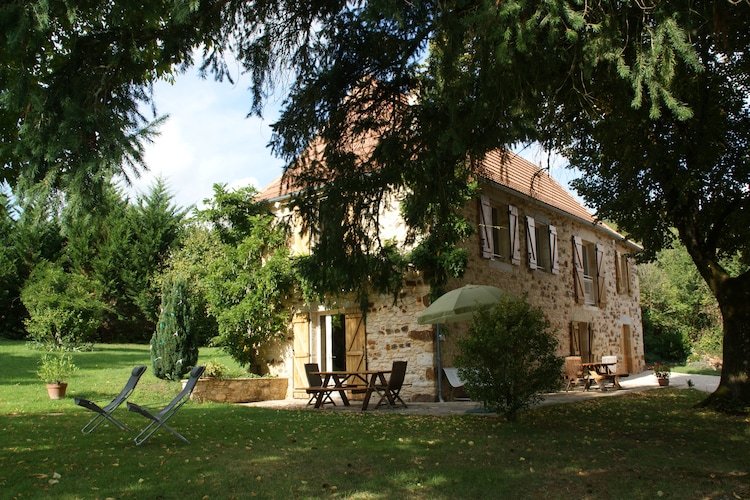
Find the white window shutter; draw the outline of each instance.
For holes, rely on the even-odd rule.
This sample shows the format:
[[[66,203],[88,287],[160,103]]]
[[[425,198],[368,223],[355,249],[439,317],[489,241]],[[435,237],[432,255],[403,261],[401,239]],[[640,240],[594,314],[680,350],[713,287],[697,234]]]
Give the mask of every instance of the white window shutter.
[[[583,258],[583,249],[581,236],[573,236],[573,263],[574,285],[575,298],[576,302],[581,304],[585,303],[584,286],[583,277],[584,273]]]
[[[550,258],[550,262],[551,272],[554,274],[559,274],[559,258],[557,242],[557,232],[556,227],[549,225],[548,228],[549,238]]]
[[[481,254],[483,258],[491,259],[494,252],[494,244],[492,236],[492,208],[489,199],[486,195],[481,195],[480,197],[479,218],[480,216],[479,230],[481,245]]]
[[[536,232],[535,219],[530,216],[526,216],[526,231],[527,249],[529,269],[533,270],[537,269],[537,255]]]
[[[514,265],[520,265],[521,258],[520,257],[520,233],[518,223],[518,210],[515,206],[509,205],[509,225],[511,244],[510,254],[511,258],[511,263]]]

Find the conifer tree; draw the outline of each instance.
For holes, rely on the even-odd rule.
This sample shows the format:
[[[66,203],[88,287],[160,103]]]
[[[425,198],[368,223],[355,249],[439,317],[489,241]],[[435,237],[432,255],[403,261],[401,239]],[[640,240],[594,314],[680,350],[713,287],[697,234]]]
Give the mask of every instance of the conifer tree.
[[[151,358],[155,376],[163,379],[178,380],[194,366],[197,361],[198,351],[196,332],[194,331],[193,308],[191,303],[188,284],[185,278],[179,276],[165,282],[162,294],[161,313],[156,330],[151,340]]]

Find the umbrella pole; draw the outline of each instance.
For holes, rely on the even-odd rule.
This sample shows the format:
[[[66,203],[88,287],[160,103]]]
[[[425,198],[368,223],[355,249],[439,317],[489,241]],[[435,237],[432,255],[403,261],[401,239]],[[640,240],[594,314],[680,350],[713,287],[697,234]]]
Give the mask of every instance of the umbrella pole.
[[[441,328],[441,324],[438,322],[436,330],[436,350],[437,372],[437,386],[438,392],[439,402],[445,402],[443,398],[442,391],[442,369],[441,346],[441,339],[442,335]]]

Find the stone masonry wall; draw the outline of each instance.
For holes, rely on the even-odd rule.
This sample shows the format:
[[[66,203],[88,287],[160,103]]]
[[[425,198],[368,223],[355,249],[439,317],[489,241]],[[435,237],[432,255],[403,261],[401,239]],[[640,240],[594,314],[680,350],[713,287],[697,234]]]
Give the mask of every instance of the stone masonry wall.
[[[559,354],[563,356],[571,354],[570,337],[571,322],[587,322],[593,327],[592,355],[596,360],[605,355],[618,355],[618,371],[624,371],[625,356],[623,334],[630,333],[630,371],[637,374],[644,369],[643,334],[636,269],[632,261],[630,267],[630,294],[617,293],[615,269],[616,251],[625,254],[633,252],[633,248],[620,241],[616,235],[530,202],[498,190],[489,194],[498,203],[511,204],[518,208],[521,249],[521,264],[517,265],[485,259],[481,255],[479,235],[475,234],[467,243],[470,262],[464,278],[448,285],[447,290],[467,284],[487,284],[496,286],[517,296],[526,294],[530,303],[543,309],[559,341]],[[367,354],[369,368],[388,368],[393,360],[406,359],[409,363],[404,393],[408,400],[436,400],[437,393],[434,325],[418,325],[417,318],[429,304],[429,286],[416,276],[407,277],[405,290],[394,305],[392,297],[382,297],[372,302],[367,315]],[[605,244],[603,271],[605,283],[606,304],[602,306],[576,304],[573,271],[573,235],[593,243]],[[525,215],[534,217],[556,227],[558,238],[559,274],[530,269],[527,263]],[[444,367],[453,366],[452,359],[456,351],[455,339],[467,333],[469,322],[443,326],[442,356]],[[466,215],[469,221],[479,222],[478,202],[467,206]],[[447,381],[443,379],[444,394],[449,393]]]
[[[605,355],[618,355],[618,371],[623,371],[624,363],[629,357],[631,373],[640,373],[644,368],[643,331],[639,301],[639,289],[635,265],[630,264],[630,294],[619,294],[616,289],[615,267],[616,251],[625,254],[633,252],[633,247],[626,244],[615,234],[540,205],[527,198],[511,195],[500,189],[486,191],[494,203],[515,205],[519,214],[519,235],[521,246],[521,264],[517,265],[482,258],[479,235],[475,234],[466,244],[469,256],[469,266],[463,279],[447,285],[448,290],[467,284],[491,284],[518,296],[526,294],[531,305],[542,307],[559,341],[559,354],[563,356],[571,354],[570,337],[571,322],[587,322],[593,327],[592,355],[596,360]],[[417,318],[429,304],[429,287],[418,273],[409,273],[404,280],[404,289],[396,301],[390,296],[373,297],[366,315],[366,337],[367,363],[369,369],[389,369],[394,360],[408,360],[407,373],[402,395],[406,401],[433,401],[437,399],[435,327],[431,325],[418,325]],[[576,304],[573,271],[573,236],[579,236],[589,242],[603,244],[605,248],[603,266],[607,301],[604,307]],[[530,269],[527,263],[526,232],[526,215],[556,227],[558,240],[559,274]],[[442,366],[451,367],[456,349],[455,339],[467,333],[469,322],[445,325],[442,343]],[[292,339],[290,334],[289,341],[280,346],[274,358],[272,373],[292,379]],[[473,202],[466,207],[465,216],[477,226],[479,220],[479,203]],[[630,353],[622,352],[627,345],[622,337],[629,331]],[[443,378],[444,394],[449,394],[447,379]],[[291,397],[292,389],[290,382],[287,397]]]

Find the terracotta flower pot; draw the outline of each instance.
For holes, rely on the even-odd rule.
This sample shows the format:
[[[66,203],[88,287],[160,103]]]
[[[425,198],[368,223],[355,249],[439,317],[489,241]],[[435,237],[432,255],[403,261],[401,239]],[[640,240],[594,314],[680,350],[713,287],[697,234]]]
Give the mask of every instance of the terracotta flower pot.
[[[62,383],[58,384],[48,384],[46,385],[49,397],[54,400],[62,399],[65,397],[66,391],[68,384],[66,383]]]
[[[670,381],[669,378],[658,378],[658,384],[661,386],[668,386]]]

